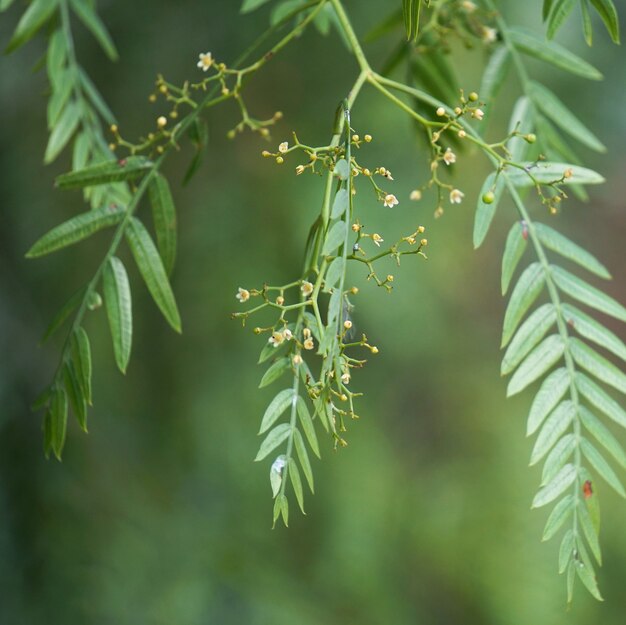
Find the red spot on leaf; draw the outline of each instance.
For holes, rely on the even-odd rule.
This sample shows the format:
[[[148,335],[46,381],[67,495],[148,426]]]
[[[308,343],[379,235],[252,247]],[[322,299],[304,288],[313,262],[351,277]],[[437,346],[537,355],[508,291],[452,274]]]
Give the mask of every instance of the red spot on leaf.
[[[586,480],[584,483],[582,488],[584,497],[586,500],[590,498],[593,494],[592,484],[590,480]]]
[[[122,167],[123,167],[127,164],[127,160],[125,159],[121,159],[118,161],[118,165]]]

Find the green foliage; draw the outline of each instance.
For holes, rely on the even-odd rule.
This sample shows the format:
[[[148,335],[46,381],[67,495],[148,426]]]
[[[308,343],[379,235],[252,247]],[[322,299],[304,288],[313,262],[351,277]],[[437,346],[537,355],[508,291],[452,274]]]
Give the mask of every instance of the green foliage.
[[[130,361],[133,327],[130,281],[118,250],[125,240],[151,296],[171,328],[181,333],[181,319],[170,281],[177,255],[177,220],[173,196],[162,168],[167,156],[187,137],[195,149],[185,182],[198,170],[209,137],[203,114],[216,105],[232,100],[242,119],[227,135],[232,138],[247,129],[266,137],[282,113],[264,121],[253,118],[243,97],[247,80],[312,23],[325,35],[333,24],[358,65],[357,76],[337,111],[330,143],[316,147],[301,143],[297,136],[262,154],[280,165],[295,154],[306,158],[295,172],[319,174],[324,182],[323,201],[306,246],[302,272],[285,285],[238,290],[239,302],[261,302],[232,315],[244,323],[259,312],[275,314],[273,320],[253,329],[255,335],[269,335],[258,361],[266,364],[259,388],[288,379],[287,386],[274,395],[262,417],[259,432],[263,437],[254,461],[271,460],[269,479],[274,505],[272,518],[288,524],[291,493],[304,514],[304,480],[313,493],[314,477],[308,450],[320,458],[317,422],[337,448],[346,446],[347,423],[357,418],[352,376],[367,363],[356,352],[379,353],[364,335],[353,337],[352,300],[359,290],[348,282],[349,269],[362,268],[368,281],[391,292],[394,276],[380,276],[378,261],[387,258],[399,264],[404,255],[426,256],[422,225],[385,248],[382,234],[366,231],[359,218],[361,181],[387,211],[400,202],[386,187],[394,179],[385,167],[365,167],[364,147],[373,138],[356,134],[350,114],[365,84],[409,117],[425,141],[431,179],[410,195],[415,202],[431,190],[436,196],[436,215],[443,214],[443,203],[460,204],[465,194],[442,173],[455,164],[463,146],[471,143],[493,165],[477,200],[473,236],[474,248],[482,246],[506,195],[518,211],[503,248],[501,288],[504,295],[513,284],[503,322],[501,374],[510,376],[506,395],[514,395],[541,381],[528,414],[527,435],[536,435],[529,464],[543,463],[541,482],[531,507],[554,505],[544,528],[544,541],[565,530],[559,552],[559,571],[566,574],[570,601],[576,575],[594,597],[601,599],[589,553],[601,564],[599,505],[594,487],[596,474],[624,497],[626,492],[604,453],[626,469],[626,453],[598,413],[626,428],[626,413],[601,384],[626,394],[626,374],[585,340],[625,360],[626,347],[618,336],[567,299],[626,322],[626,307],[556,262],[570,262],[604,280],[611,276],[598,258],[552,227],[534,220],[533,198],[550,214],[557,214],[569,190],[585,199],[587,186],[604,183],[602,175],[583,166],[561,133],[598,152],[606,151],[602,142],[552,90],[529,77],[525,56],[585,79],[597,81],[603,77],[595,67],[560,45],[521,28],[507,26],[491,0],[484,3],[404,0],[402,6],[371,32],[370,39],[392,35],[404,25],[406,39],[396,42],[380,74],[373,70],[340,0],[288,0],[272,6],[271,26],[262,43],[285,27],[290,29],[248,65],[231,67],[203,52],[198,63],[206,78],[177,87],[159,76],[151,99],[164,98],[169,114],[158,118],[156,129],[136,144],[124,139],[105,99],[77,60],[71,27],[73,14],[113,62],[119,53],[90,0],[33,0],[19,21],[6,51],[15,51],[41,31],[49,34],[45,66],[51,88],[46,114],[50,135],[43,160],[50,164],[72,145],[72,170],[56,179],[59,189],[81,189],[92,208],[57,226],[35,242],[26,255],[32,259],[86,240],[99,231],[112,228],[110,243],[92,278],[62,307],[45,334],[44,341],[71,320],[55,376],[35,404],[44,411],[44,451],[61,459],[71,410],[83,430],[87,429],[87,406],[92,404],[92,359],[90,341],[84,327],[85,315],[104,301],[117,367],[125,374]],[[580,3],[584,38],[592,43],[590,9],[597,11],[614,41],[619,41],[618,19],[612,0],[545,0],[542,8],[548,39],[552,39]],[[490,54],[482,79],[481,94],[461,91],[449,54],[453,34],[469,47],[480,45]],[[486,123],[491,106],[514,71],[522,90],[513,110],[506,135],[490,144],[473,121]],[[150,206],[156,244],[138,213],[146,195]],[[269,0],[243,0],[240,13],[246,14],[269,4]],[[111,142],[103,135],[102,122],[110,126]],[[529,252],[534,256],[525,267],[519,265]],[[403,81],[392,78],[403,65]],[[0,10],[10,7],[10,0],[0,0]],[[128,152],[122,159],[113,154],[114,149]]]

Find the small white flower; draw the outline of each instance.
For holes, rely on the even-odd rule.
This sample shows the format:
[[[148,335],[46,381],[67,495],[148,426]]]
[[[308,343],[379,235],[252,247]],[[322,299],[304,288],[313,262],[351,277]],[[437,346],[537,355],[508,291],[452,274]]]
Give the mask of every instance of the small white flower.
[[[393,208],[393,206],[400,204],[395,195],[391,194],[387,194],[384,198],[383,203],[385,207]]]
[[[341,379],[342,383],[347,385],[350,381],[351,377],[349,373],[345,372],[341,377]]]
[[[379,247],[380,247],[380,243],[384,241],[384,240],[379,234],[375,233],[371,235],[371,237],[374,243]]]
[[[464,0],[462,3],[462,7],[468,12],[470,13],[475,11],[477,7],[475,3],[469,0]]]
[[[420,190],[416,189],[411,192],[410,196],[410,200],[414,201],[418,201],[421,200],[422,196],[422,192]]]
[[[453,189],[450,193],[450,202],[453,204],[460,204],[462,201],[464,197],[464,193],[458,189]]]
[[[480,121],[482,121],[484,117],[484,111],[481,109],[476,109],[472,111],[472,117]]]
[[[301,363],[302,365],[303,360],[300,354],[295,354],[293,357],[292,361],[294,366],[299,366]]]
[[[276,331],[275,333],[274,331],[268,341],[271,344],[275,347],[277,347],[283,343],[285,339],[284,335],[281,331]]]
[[[456,161],[456,154],[449,148],[447,148],[443,156],[443,160],[447,166],[455,163]]]
[[[498,31],[493,28],[484,26],[482,29],[482,39],[484,43],[494,43],[497,39]]]
[[[288,151],[289,147],[288,142],[283,142],[279,145],[278,150],[281,154],[285,154]]]
[[[313,284],[307,281],[303,281],[302,285],[301,286],[301,293],[306,296],[311,295],[314,289]]]
[[[199,60],[196,66],[201,69],[205,72],[211,67],[214,61],[211,52],[205,53],[199,53]]]
[[[311,350],[314,349],[314,340],[311,338],[307,338],[303,343],[303,347],[307,350]]]
[[[247,290],[240,287],[239,286],[236,296],[237,299],[242,303],[246,302],[250,297],[250,292]]]
[[[289,328],[285,328],[283,331],[283,333],[284,339],[288,341],[292,339],[293,335],[290,329]]]

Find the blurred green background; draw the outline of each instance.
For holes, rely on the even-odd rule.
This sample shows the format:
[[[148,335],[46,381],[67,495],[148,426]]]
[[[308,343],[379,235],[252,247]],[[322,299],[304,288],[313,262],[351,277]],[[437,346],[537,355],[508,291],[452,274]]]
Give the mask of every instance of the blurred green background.
[[[133,269],[135,332],[132,361],[125,379],[115,368],[104,310],[92,313],[87,322],[95,358],[94,403],[87,437],[72,422],[63,463],[43,459],[39,418],[28,406],[56,368],[59,342],[37,348],[42,331],[58,307],[93,272],[106,245],[107,235],[40,261],[26,261],[23,254],[41,233],[84,208],[79,194],[53,190],[54,176],[68,168],[67,156],[48,168],[41,165],[46,139],[44,75],[29,71],[45,48],[40,39],[10,58],[0,57],[0,207],[0,625],[175,625],[494,624],[623,623],[626,562],[626,505],[599,483],[603,513],[604,564],[598,575],[606,603],[598,604],[579,587],[572,610],[565,609],[565,579],[556,575],[558,542],[539,543],[547,512],[528,510],[541,473],[527,467],[532,442],[524,436],[531,392],[507,402],[499,370],[499,343],[504,304],[499,292],[500,257],[505,235],[515,217],[511,206],[503,203],[486,245],[475,253],[471,245],[474,199],[489,166],[477,152],[459,154],[455,184],[466,192],[466,201],[434,221],[432,201],[408,202],[409,191],[424,182],[426,156],[407,119],[370,91],[359,100],[352,117],[357,132],[374,134],[374,142],[360,153],[364,164],[387,166],[396,178],[390,189],[402,202],[391,212],[363,193],[361,220],[390,239],[422,222],[427,228],[429,261],[410,259],[398,270],[392,295],[365,282],[365,273],[355,270],[350,279],[362,290],[356,300],[356,323],[382,351],[352,382],[368,394],[360,403],[361,421],[350,424],[347,448],[336,453],[326,439],[322,462],[315,461],[316,495],[306,497],[307,517],[292,510],[290,527],[272,530],[268,462],[254,464],[259,420],[273,389],[255,390],[263,370],[255,364],[263,340],[229,319],[237,287],[286,282],[298,276],[306,232],[319,207],[322,186],[315,176],[294,177],[295,158],[281,169],[259,155],[268,145],[250,134],[228,142],[224,133],[238,121],[234,106],[218,108],[209,116],[211,142],[202,170],[186,188],[179,186],[190,151],[175,156],[166,167],[179,208],[180,252],[173,282],[183,319],[183,336],[170,332]],[[130,138],[148,131],[162,110],[146,101],[158,71],[176,83],[197,76],[197,53],[208,50],[229,63],[266,26],[267,11],[239,18],[237,2],[138,0],[98,3],[123,58],[112,65],[77,24],[78,53]],[[534,74],[562,96],[610,148],[607,155],[585,155],[588,164],[606,174],[608,184],[593,190],[589,205],[570,200],[553,224],[600,255],[616,278],[607,290],[624,303],[625,90],[625,56],[596,25],[596,45],[587,50],[575,18],[558,39],[596,64],[607,78],[595,84],[530,63]],[[323,144],[329,138],[335,107],[355,77],[356,67],[336,37],[323,38],[311,30],[252,81],[247,101],[259,118],[284,111],[270,147],[296,131],[307,144]],[[367,31],[394,5],[372,0],[346,0],[359,34]],[[540,1],[501,3],[509,20],[539,29]],[[455,62],[463,88],[477,89],[482,53],[460,53]],[[500,135],[518,88],[512,80],[499,100],[493,133]],[[0,18],[0,42],[7,42],[20,10],[17,6]],[[368,48],[381,61],[392,40]],[[607,322],[623,338],[624,328]]]

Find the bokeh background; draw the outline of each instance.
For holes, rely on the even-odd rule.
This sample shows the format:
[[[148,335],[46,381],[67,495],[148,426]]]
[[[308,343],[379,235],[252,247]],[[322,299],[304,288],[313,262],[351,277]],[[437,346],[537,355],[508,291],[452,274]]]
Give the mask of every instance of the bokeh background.
[[[178,337],[167,328],[133,269],[135,328],[133,356],[125,379],[116,371],[103,309],[87,319],[95,356],[94,403],[87,437],[71,424],[63,463],[43,459],[39,418],[28,406],[56,368],[59,343],[37,347],[48,320],[73,290],[91,275],[106,245],[107,235],[40,261],[26,261],[23,254],[41,233],[84,208],[79,194],[53,190],[54,176],[68,168],[67,156],[48,168],[41,164],[46,139],[44,75],[30,71],[45,47],[40,40],[0,62],[0,621],[1,625],[174,625],[493,624],[623,623],[626,562],[626,505],[601,483],[604,560],[598,576],[606,603],[596,603],[579,587],[572,610],[565,609],[565,580],[555,571],[559,541],[539,543],[547,512],[528,510],[541,473],[527,466],[532,442],[524,437],[531,392],[507,401],[499,370],[499,343],[504,304],[499,292],[500,255],[515,212],[503,203],[486,245],[475,253],[471,245],[474,199],[489,166],[478,153],[459,154],[456,183],[467,199],[435,221],[432,202],[410,203],[407,194],[425,179],[425,154],[408,120],[370,91],[356,105],[352,121],[358,132],[375,135],[362,159],[391,168],[400,205],[389,212],[364,193],[362,220],[392,238],[421,222],[428,228],[429,260],[403,263],[390,296],[366,282],[358,270],[350,277],[359,288],[355,321],[382,351],[353,382],[368,393],[348,434],[349,446],[336,454],[326,439],[322,462],[315,461],[316,495],[306,497],[307,517],[292,510],[290,527],[272,530],[268,462],[254,464],[259,420],[273,389],[255,390],[263,370],[255,364],[263,340],[229,319],[237,287],[289,281],[298,275],[306,232],[318,210],[322,187],[316,177],[293,176],[294,158],[282,169],[259,157],[266,145],[255,135],[228,141],[224,133],[238,121],[233,106],[214,110],[209,119],[211,141],[203,168],[186,188],[179,185],[190,151],[177,155],[167,166],[179,210],[180,252],[173,280],[185,331]],[[98,3],[123,58],[112,65],[77,24],[78,52],[130,138],[148,130],[161,110],[146,101],[158,71],[177,83],[196,75],[197,53],[208,50],[223,60],[232,61],[267,23],[266,10],[240,19],[237,2],[138,0]],[[608,181],[585,206],[571,199],[554,224],[601,256],[616,278],[607,291],[625,302],[624,243],[626,58],[596,26],[597,42],[587,50],[575,18],[558,39],[591,60],[606,76],[604,83],[588,83],[531,63],[532,71],[565,99],[610,148],[606,155],[586,154],[587,163],[605,173]],[[251,82],[248,103],[260,118],[284,111],[272,141],[286,140],[293,129],[310,145],[327,141],[335,108],[355,76],[356,67],[335,35],[324,39],[311,30]],[[364,33],[392,7],[374,0],[346,0],[359,32]],[[540,2],[501,2],[509,20],[539,29]],[[464,88],[477,89],[482,53],[460,53],[454,62]],[[493,121],[496,135],[519,91],[512,80],[501,95]],[[20,12],[17,6],[0,18],[0,42],[7,42]],[[392,40],[370,46],[372,58],[383,58]],[[606,321],[623,338],[624,329]]]

